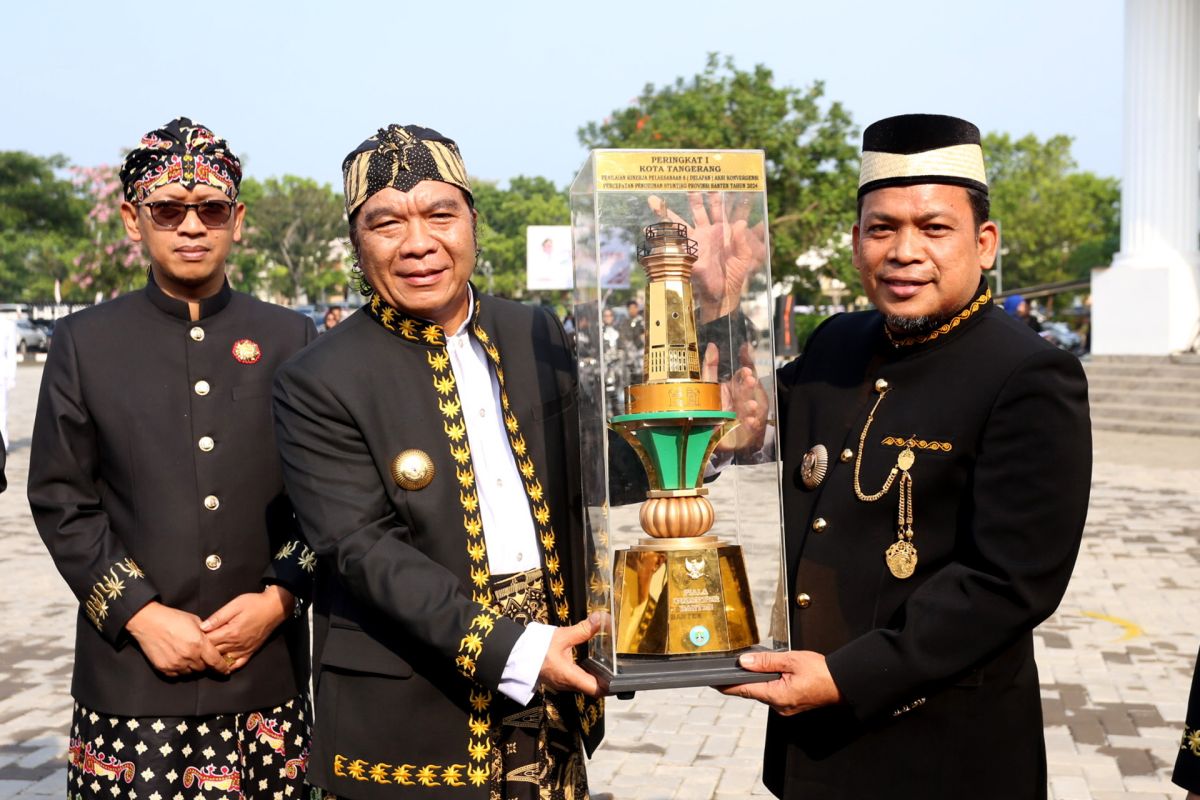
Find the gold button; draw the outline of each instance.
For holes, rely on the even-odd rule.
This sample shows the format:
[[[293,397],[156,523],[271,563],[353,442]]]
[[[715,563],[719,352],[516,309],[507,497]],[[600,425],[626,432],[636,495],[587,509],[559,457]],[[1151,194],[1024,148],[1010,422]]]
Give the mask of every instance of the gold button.
[[[198,326],[190,328],[190,336],[194,341],[199,342],[205,338],[205,333],[204,329]]]
[[[802,592],[797,595],[796,599],[797,605],[801,608],[806,608],[810,606],[811,602],[811,596]]]
[[[888,381],[882,378],[876,380],[874,385],[875,391],[881,393],[885,392],[889,389],[889,385]]]
[[[205,566],[210,570],[218,570],[222,565],[222,560],[219,555],[211,554],[205,559]]]
[[[204,436],[199,439],[198,443],[199,449],[205,452],[208,452],[213,450],[215,444],[213,438],[209,436]]]
[[[812,523],[812,530],[819,533],[826,529],[828,525],[827,521],[822,517],[817,517]]]
[[[200,380],[195,383],[194,388],[195,393],[200,396],[206,396],[210,391],[210,384],[204,380]]]
[[[841,462],[845,463],[851,461],[854,456],[854,450],[847,448],[841,452],[840,457]]]
[[[204,498],[204,506],[209,510],[216,510],[219,506],[219,499],[213,495],[209,495]]]

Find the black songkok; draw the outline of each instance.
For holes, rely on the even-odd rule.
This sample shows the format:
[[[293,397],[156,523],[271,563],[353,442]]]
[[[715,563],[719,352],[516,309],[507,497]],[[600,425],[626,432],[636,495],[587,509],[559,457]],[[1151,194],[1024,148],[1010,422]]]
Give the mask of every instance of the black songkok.
[[[432,180],[445,182],[461,188],[473,202],[468,176],[456,143],[431,129],[413,125],[401,126],[392,124],[366,140],[345,158],[342,165],[346,210],[348,219],[372,195],[387,187],[408,193],[419,181]]]
[[[126,155],[120,174],[126,201],[139,203],[161,186],[178,181],[189,190],[197,184],[211,185],[221,191],[232,200],[236,200],[242,176],[240,160],[233,154],[225,140],[218,137],[209,129],[182,116],[143,136],[138,146]]]
[[[979,130],[973,123],[957,118],[943,115],[909,114],[880,120],[867,127],[864,133],[858,196],[885,187],[933,183],[957,185],[978,190],[986,195],[988,190]]]

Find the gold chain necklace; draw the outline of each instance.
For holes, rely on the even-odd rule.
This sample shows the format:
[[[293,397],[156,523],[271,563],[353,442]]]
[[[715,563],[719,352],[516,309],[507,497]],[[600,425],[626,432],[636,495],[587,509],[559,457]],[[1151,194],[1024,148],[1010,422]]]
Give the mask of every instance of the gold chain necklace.
[[[892,467],[881,489],[873,494],[868,495],[863,492],[860,481],[861,467],[867,436],[878,408],[891,387],[885,379],[878,379],[874,387],[879,395],[867,418],[861,433],[854,466],[853,485],[856,497],[862,502],[874,502],[885,496],[899,475],[899,500],[897,514],[897,541],[892,543],[885,552],[885,559],[891,573],[898,579],[905,579],[914,574],[918,556],[913,540],[913,481],[910,471],[915,462],[915,452],[907,445],[898,455],[896,464]]]

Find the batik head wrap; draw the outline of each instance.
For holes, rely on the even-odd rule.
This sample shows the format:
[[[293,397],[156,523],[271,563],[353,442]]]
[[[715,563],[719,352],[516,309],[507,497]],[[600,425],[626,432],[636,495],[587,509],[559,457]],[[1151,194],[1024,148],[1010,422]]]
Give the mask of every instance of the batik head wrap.
[[[978,190],[986,195],[988,190],[979,129],[968,121],[949,116],[922,114],[908,114],[880,120],[867,127],[864,133],[858,197],[883,187],[925,184],[950,184]]]
[[[240,160],[233,154],[225,140],[218,137],[207,127],[194,123],[186,117],[180,117],[143,136],[138,146],[126,155],[120,174],[126,200],[132,203],[140,202],[161,186],[171,183],[180,183],[189,190],[197,184],[209,185],[221,191],[232,200],[237,197],[242,176]]]
[[[372,195],[387,187],[408,193],[418,182],[425,180],[441,181],[458,187],[466,193],[468,202],[474,204],[466,170],[456,143],[431,129],[413,125],[402,126],[391,124],[363,142],[344,159],[342,166],[347,218],[351,216]]]

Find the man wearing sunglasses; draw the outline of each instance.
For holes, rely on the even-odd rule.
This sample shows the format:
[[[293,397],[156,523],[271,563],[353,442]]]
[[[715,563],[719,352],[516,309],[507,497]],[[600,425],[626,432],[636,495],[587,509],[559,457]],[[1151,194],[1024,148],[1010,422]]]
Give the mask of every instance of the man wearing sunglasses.
[[[269,390],[275,368],[316,336],[309,318],[232,291],[225,277],[226,255],[240,237],[245,208],[237,200],[242,168],[225,141],[184,117],[146,135],[126,158],[120,174],[126,198],[120,210],[129,238],[143,244],[150,264],[146,288],[62,319],[44,373],[31,450],[28,493],[36,524],[58,568],[79,600],[67,795],[77,797],[301,796],[307,756],[308,641],[305,621],[294,611],[309,591],[314,558],[299,540],[281,476],[272,428]]]

